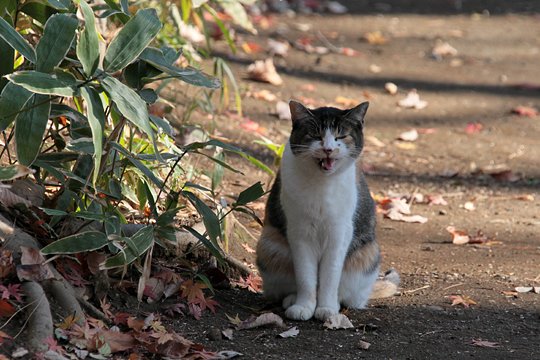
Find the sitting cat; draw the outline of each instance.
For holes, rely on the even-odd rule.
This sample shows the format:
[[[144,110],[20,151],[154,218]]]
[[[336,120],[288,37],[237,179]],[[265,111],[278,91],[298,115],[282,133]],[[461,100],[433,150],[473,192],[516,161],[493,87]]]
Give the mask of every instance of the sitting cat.
[[[275,300],[281,300],[287,317],[296,320],[308,320],[314,315],[317,319],[324,320],[340,311],[340,304],[353,308],[363,308],[370,297],[385,297],[395,293],[399,280],[376,282],[379,273],[380,253],[375,237],[375,206],[363,174],[356,166],[356,161],[362,151],[364,117],[369,104],[365,102],[352,109],[342,110],[331,107],[323,107],[312,110],[295,101],[291,101],[292,131],[284,152],[279,172],[269,195],[263,229],[257,248],[257,264],[263,280],[263,290],[266,297]]]

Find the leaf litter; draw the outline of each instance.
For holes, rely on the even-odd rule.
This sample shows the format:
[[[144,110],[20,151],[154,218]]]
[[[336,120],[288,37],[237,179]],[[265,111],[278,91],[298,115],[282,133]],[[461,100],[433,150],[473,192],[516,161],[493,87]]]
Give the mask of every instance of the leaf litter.
[[[268,58],[264,60],[256,60],[253,64],[249,65],[247,70],[249,79],[262,82],[270,83],[270,84],[278,86],[283,84],[283,81],[281,77],[277,72],[272,58]]]
[[[237,326],[237,330],[242,330],[249,329],[266,326],[275,326],[283,328],[286,326],[283,320],[279,315],[272,313],[265,313],[258,316],[257,317],[253,316],[245,320],[240,322]]]
[[[403,108],[416,109],[418,110],[426,108],[428,104],[428,102],[420,99],[420,95],[418,93],[416,89],[411,89],[408,93],[406,97],[398,101],[397,105]]]
[[[299,333],[300,332],[297,326],[295,326],[279,334],[278,336],[282,338],[296,337]]]
[[[460,305],[464,307],[464,308],[468,308],[472,305],[477,305],[477,302],[473,300],[473,299],[466,295],[452,295],[447,297],[452,301],[451,306],[455,306]]]
[[[326,328],[331,330],[344,329],[354,328],[354,326],[351,322],[349,318],[345,315],[341,313],[339,313],[331,316],[325,321],[323,326]]]

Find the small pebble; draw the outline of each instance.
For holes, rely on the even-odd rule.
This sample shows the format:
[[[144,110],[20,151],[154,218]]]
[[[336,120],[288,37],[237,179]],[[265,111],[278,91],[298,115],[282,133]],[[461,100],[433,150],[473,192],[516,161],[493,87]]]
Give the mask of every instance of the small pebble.
[[[222,334],[220,329],[213,327],[208,330],[207,337],[209,340],[214,341],[221,340],[222,338]]]

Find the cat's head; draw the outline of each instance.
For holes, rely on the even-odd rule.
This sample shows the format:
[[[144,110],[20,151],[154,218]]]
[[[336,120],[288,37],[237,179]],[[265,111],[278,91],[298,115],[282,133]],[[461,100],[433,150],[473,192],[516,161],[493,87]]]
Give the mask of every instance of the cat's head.
[[[295,156],[308,161],[312,161],[325,174],[332,174],[354,163],[362,151],[363,145],[363,129],[364,119],[369,103],[365,102],[351,109],[342,110],[331,107],[323,107],[315,109],[309,109],[295,101],[290,101],[289,105],[291,111],[293,126],[289,142],[292,151]]]

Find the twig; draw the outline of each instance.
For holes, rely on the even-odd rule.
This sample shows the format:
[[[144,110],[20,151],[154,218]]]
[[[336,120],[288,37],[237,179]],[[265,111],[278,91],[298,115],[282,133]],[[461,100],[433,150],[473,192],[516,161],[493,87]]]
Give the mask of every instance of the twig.
[[[463,283],[457,283],[459,284],[455,284],[447,287],[441,290],[441,291],[445,291],[455,287],[457,287],[465,284]]]
[[[416,292],[430,287],[430,285],[425,285],[425,286],[418,288],[410,290],[405,291],[403,292],[408,294]]]
[[[317,34],[316,34],[320,41],[323,42],[326,47],[331,51],[337,53],[341,53],[341,48],[337,47],[330,42],[322,33],[321,31],[318,31]]]
[[[23,324],[19,332],[14,336],[13,335],[13,339],[16,339],[23,331],[35,312],[36,312],[40,305],[43,299],[46,297],[44,293],[40,298],[37,304],[31,312]],[[35,301],[34,301],[31,303],[29,304],[35,303]]]
[[[6,320],[6,322],[0,326],[0,330],[6,326],[18,313],[22,311],[29,306],[30,306],[36,302],[38,300],[35,300],[23,306],[19,309],[11,316]]]

